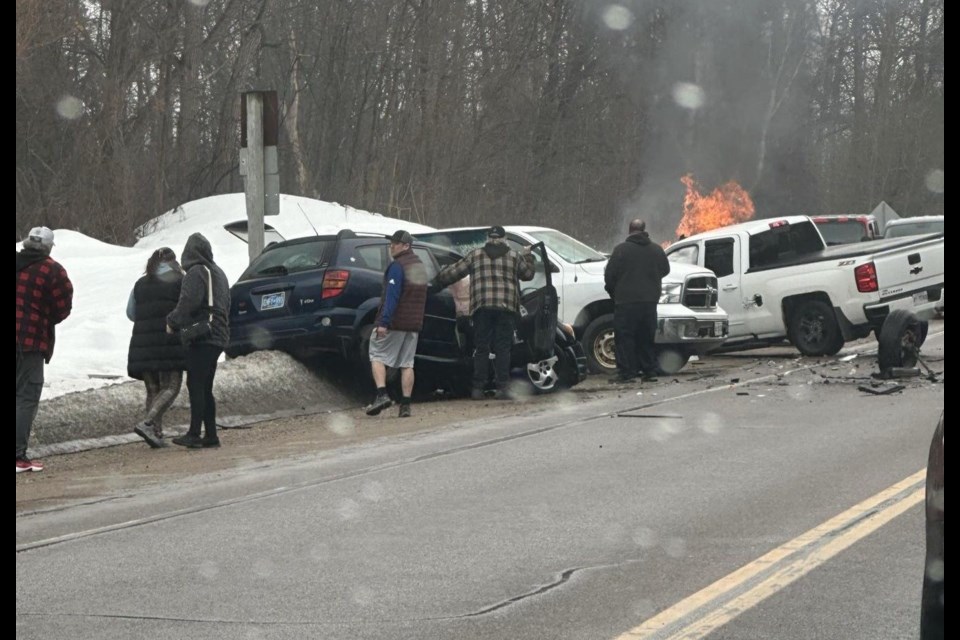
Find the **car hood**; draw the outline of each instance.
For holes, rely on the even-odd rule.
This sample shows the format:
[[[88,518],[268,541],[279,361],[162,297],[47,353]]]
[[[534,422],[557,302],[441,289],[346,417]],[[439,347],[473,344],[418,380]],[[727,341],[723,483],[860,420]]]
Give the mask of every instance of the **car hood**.
[[[605,260],[603,261],[581,263],[577,265],[579,267],[588,274],[602,276],[609,261]]]
[[[713,272],[699,265],[693,265],[686,263],[670,262],[670,272],[662,279],[666,282],[683,282],[688,276],[696,274],[713,275]]]

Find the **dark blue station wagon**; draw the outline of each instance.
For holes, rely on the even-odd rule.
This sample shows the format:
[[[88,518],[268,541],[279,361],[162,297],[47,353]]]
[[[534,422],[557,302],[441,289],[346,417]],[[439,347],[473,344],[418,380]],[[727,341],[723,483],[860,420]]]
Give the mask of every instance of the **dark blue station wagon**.
[[[257,350],[278,349],[302,358],[321,353],[337,353],[348,362],[368,371],[367,345],[379,304],[383,274],[390,260],[388,236],[342,230],[336,235],[306,237],[271,244],[253,261],[231,288],[231,340],[226,352],[231,358]],[[586,365],[581,346],[556,320],[556,294],[551,285],[524,295],[521,301],[523,308],[512,355],[512,367],[522,369],[536,392],[550,392],[562,386],[571,386],[586,378]],[[417,372],[438,372],[437,381],[457,391],[466,390],[473,359],[469,328],[458,327],[453,296],[449,291],[431,286],[427,298],[424,322],[417,348]],[[414,240],[413,250],[423,262],[431,281],[442,268],[458,261],[461,256],[450,249]]]

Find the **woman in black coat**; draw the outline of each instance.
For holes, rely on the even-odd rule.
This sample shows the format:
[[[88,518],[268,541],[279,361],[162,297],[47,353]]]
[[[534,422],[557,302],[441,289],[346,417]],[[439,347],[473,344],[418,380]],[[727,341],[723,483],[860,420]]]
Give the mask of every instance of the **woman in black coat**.
[[[179,394],[186,366],[185,353],[178,337],[166,332],[166,317],[176,306],[180,296],[183,272],[172,249],[164,247],[153,252],[147,262],[145,273],[135,284],[128,301],[127,315],[134,323],[128,354],[128,375],[143,380],[147,392],[145,418],[134,427],[134,432],[154,448],[166,446],[163,436],[162,422],[164,415]]]
[[[190,398],[191,418],[189,430],[185,435],[172,439],[174,444],[190,448],[211,448],[220,446],[216,422],[216,402],[213,391],[218,360],[229,341],[230,288],[226,275],[214,261],[211,243],[201,233],[194,233],[188,238],[181,255],[185,273],[178,304],[167,316],[167,330],[173,335],[200,321],[209,321],[209,333],[191,341],[185,350],[188,394]]]

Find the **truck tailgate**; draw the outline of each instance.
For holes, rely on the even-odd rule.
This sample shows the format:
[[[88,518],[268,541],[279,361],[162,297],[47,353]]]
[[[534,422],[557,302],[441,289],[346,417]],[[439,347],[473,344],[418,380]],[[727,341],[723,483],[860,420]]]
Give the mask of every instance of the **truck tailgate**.
[[[942,289],[944,278],[944,241],[942,237],[925,240],[906,246],[877,253],[874,260],[881,299],[903,297],[931,289]]]

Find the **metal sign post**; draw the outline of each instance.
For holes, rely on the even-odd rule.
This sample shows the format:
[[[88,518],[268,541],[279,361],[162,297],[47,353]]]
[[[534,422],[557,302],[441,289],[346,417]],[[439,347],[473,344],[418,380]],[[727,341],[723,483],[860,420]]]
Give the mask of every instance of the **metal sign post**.
[[[241,94],[241,130],[240,173],[245,179],[245,189],[248,226],[248,255],[251,262],[264,250],[264,215],[279,215],[279,173],[277,147],[278,121],[277,95],[275,91],[249,91]]]

